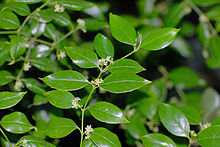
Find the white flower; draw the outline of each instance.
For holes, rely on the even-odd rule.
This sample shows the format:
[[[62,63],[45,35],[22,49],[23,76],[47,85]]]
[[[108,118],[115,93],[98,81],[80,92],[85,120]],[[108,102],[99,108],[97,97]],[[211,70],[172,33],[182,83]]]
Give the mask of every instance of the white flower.
[[[75,99],[71,101],[72,105],[72,108],[77,109],[82,107],[83,106],[78,103],[81,99],[78,97],[75,98]]]
[[[65,51],[59,51],[57,55],[58,60],[62,59],[66,57],[66,55]]]
[[[61,12],[61,13],[65,11],[65,8],[64,7],[59,5],[60,4],[55,4],[54,8],[54,12]]]
[[[103,84],[103,79],[99,78],[101,79],[97,79],[93,81],[92,79],[91,83],[94,87],[99,86],[102,82]]]
[[[203,127],[202,125],[203,129],[205,129],[211,126],[211,124],[209,123],[204,124]]]
[[[87,125],[85,129],[86,130],[85,133],[86,137],[85,135],[85,139],[89,139],[90,137],[90,133],[94,131],[94,129],[90,126],[92,125]]]
[[[28,62],[24,64],[24,71],[27,71],[31,68],[31,64]]]
[[[79,18],[78,20],[77,18],[78,28],[84,32],[82,33],[86,33],[85,21],[84,20]]]
[[[14,87],[14,88],[16,91],[20,91],[23,86],[24,86],[22,82],[20,80],[16,80]]]
[[[113,60],[112,60],[111,56],[107,56],[106,60],[105,58],[104,60],[103,58],[98,60],[98,65],[103,66],[107,66],[111,64],[113,64]]]

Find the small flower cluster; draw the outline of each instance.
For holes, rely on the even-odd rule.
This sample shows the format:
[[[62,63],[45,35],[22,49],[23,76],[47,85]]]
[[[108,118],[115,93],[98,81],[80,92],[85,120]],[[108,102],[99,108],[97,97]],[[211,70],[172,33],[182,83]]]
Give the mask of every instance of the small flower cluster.
[[[24,64],[24,71],[27,71],[31,68],[31,64],[28,62]]]
[[[102,83],[104,82],[103,79],[100,78],[93,81],[92,79],[91,83],[93,87],[97,87]]]
[[[106,60],[105,58],[104,60],[103,58],[98,60],[98,61],[99,66],[103,67],[101,66],[107,66],[114,63],[112,58],[110,57],[112,56],[107,56]]]
[[[57,56],[58,60],[62,59],[66,57],[66,55],[65,51],[58,51]]]
[[[202,125],[202,129],[205,129],[211,126],[211,124],[209,123],[205,123],[207,124]]]
[[[64,7],[59,5],[60,4],[55,4],[54,11],[55,12],[61,13],[65,11],[65,8]]]
[[[79,18],[78,20],[77,18],[78,28],[84,32],[82,33],[86,33],[85,21],[84,20]]]
[[[83,106],[78,103],[81,99],[78,97],[75,98],[75,99],[71,101],[72,103],[72,108],[77,109],[82,107]]]
[[[14,87],[14,88],[16,91],[20,91],[23,86],[24,88],[23,82],[22,84],[21,80],[16,80]]]
[[[93,132],[95,130],[90,126],[92,125],[86,125],[88,126],[84,129],[86,130],[85,133],[86,137],[85,135],[85,139],[89,139],[90,137],[90,132]]]

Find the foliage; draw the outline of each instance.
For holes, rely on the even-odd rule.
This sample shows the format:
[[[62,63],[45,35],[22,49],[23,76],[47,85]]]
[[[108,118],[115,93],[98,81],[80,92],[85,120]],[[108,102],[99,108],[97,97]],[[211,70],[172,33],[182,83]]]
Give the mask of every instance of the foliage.
[[[60,139],[71,136],[75,145],[82,147],[96,147],[144,146],[148,147],[167,146],[173,147],[186,146],[198,144],[205,147],[217,147],[220,143],[220,124],[219,117],[220,97],[217,91],[213,88],[192,69],[188,67],[179,67],[168,70],[159,64],[156,65],[162,76],[152,80],[146,78],[145,60],[153,53],[158,53],[165,48],[169,50],[168,46],[184,58],[189,58],[193,55],[186,38],[194,35],[198,37],[203,48],[202,52],[207,66],[211,68],[220,68],[220,39],[218,34],[220,30],[220,23],[219,0],[186,0],[178,2],[173,1],[169,3],[153,0],[137,0],[140,18],[121,14],[109,13],[109,22],[105,16],[109,11],[109,4],[100,2],[95,3],[81,0],[9,0],[0,4],[0,95],[0,104],[1,118],[0,122],[1,146],[19,147],[26,146],[46,147],[63,146],[64,140]],[[199,24],[195,25],[184,18],[194,12],[198,15]],[[209,7],[204,13],[200,8]],[[93,42],[86,38],[92,37]]]

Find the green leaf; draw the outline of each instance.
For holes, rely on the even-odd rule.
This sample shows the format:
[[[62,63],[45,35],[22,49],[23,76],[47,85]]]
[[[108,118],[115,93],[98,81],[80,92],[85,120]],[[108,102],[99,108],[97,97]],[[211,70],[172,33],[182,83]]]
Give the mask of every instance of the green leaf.
[[[157,111],[157,104],[158,106],[157,102],[157,98],[155,97],[151,97],[149,98],[145,98],[139,101],[138,103],[137,110],[147,118],[151,120],[155,115]]]
[[[132,137],[138,140],[139,139],[143,136],[147,134],[148,134],[148,132],[143,122],[142,122],[138,119],[134,117],[130,119],[129,120],[130,123],[126,124],[126,129]]]
[[[115,93],[124,93],[133,91],[147,84],[151,83],[151,82],[141,77],[140,77],[133,73],[121,72],[117,72],[119,73],[114,73],[108,76],[104,79],[104,83],[100,85],[102,86],[101,87],[110,92]]]
[[[117,40],[123,43],[129,44],[135,46],[136,44],[136,32],[134,26],[130,25],[132,24],[126,21],[126,20],[119,16],[114,14],[110,13],[109,18],[110,31],[111,31],[113,37]]]
[[[20,22],[18,18],[13,12],[9,11],[1,11],[0,14],[0,29],[16,29],[20,26]]]
[[[208,128],[203,130],[199,132],[197,139],[197,143],[202,146],[207,147],[215,147],[219,146],[220,142],[220,126],[211,126],[213,127],[208,127]]]
[[[39,44],[41,45],[38,45],[34,48],[31,50],[31,54],[30,58],[36,58],[47,57],[50,53],[51,51],[49,46],[43,44]]]
[[[177,3],[173,5],[172,6],[169,10],[164,19],[164,22],[165,26],[172,27],[176,27],[185,15],[186,15],[191,12],[191,8],[187,6],[187,4],[183,1],[184,2]]]
[[[39,21],[43,23],[47,23],[53,20],[54,19],[54,15],[55,15],[54,9],[43,9],[42,11],[42,9],[38,12],[39,16]]]
[[[162,28],[164,29],[160,29],[147,33],[149,34],[143,35],[143,39],[140,47],[141,48],[148,50],[159,50],[164,48],[171,44],[174,39],[180,30],[181,29],[169,28]]]
[[[33,99],[33,106],[38,106],[44,104],[46,104],[48,102],[46,97],[41,95],[35,95]]]
[[[220,4],[220,1],[218,0],[192,0],[194,3],[200,6],[212,6],[210,5]]]
[[[1,86],[5,85],[14,80],[14,76],[9,72],[5,70],[1,70],[3,71],[0,71],[0,76],[1,74],[0,79],[0,86]]]
[[[43,0],[9,0],[11,1],[23,3],[29,4],[33,4],[41,2]]]
[[[42,85],[40,84],[42,83],[40,83],[36,80],[32,78],[28,78],[26,79],[22,79],[22,80],[25,84],[25,85],[28,89],[34,93],[41,95],[42,95],[47,91],[44,90]]]
[[[112,73],[122,72],[124,73],[128,72],[127,73],[135,72],[133,73],[138,73],[145,70],[145,68],[144,68],[137,62],[131,59],[119,59],[115,61],[114,60],[114,64],[111,64],[108,69],[108,71],[110,71]]]
[[[200,115],[197,110],[192,107],[186,106],[182,106],[184,107],[178,107],[179,110],[184,114],[187,119],[189,123],[189,124],[196,125],[200,125],[201,123],[201,119]]]
[[[215,112],[215,110],[219,109],[220,103],[219,101],[220,97],[220,96],[216,90],[212,88],[207,88],[207,90],[206,88],[202,94],[202,97],[200,102],[200,106],[204,111],[203,117],[208,117],[206,116],[213,114],[211,113]]]
[[[12,35],[8,37],[10,37],[10,55],[13,60],[14,60],[25,53],[26,49],[26,41],[22,36]]]
[[[55,13],[54,19],[57,24],[61,26],[70,26],[72,24],[71,21],[70,17],[67,12],[62,12],[64,13]]]
[[[73,107],[71,106],[73,106],[71,101],[74,100],[75,97],[69,92],[67,91],[57,90],[53,90],[48,92],[47,91],[46,96],[47,98],[50,103],[56,107],[63,109],[69,109]]]
[[[211,39],[211,34],[209,30],[209,27],[207,23],[200,23],[197,28],[198,37],[204,49],[206,49],[208,45],[209,41],[210,37]]]
[[[11,92],[0,92],[0,109],[6,109],[14,106],[23,98],[26,93],[27,92],[21,92],[17,93]]]
[[[66,118],[61,118],[55,117],[51,119],[48,124],[48,131],[47,135],[52,138],[62,138],[68,135],[73,131],[79,127],[75,124],[75,122],[70,119]]]
[[[72,60],[75,64],[82,68],[93,68],[98,66],[98,59],[97,55],[93,52],[94,51],[88,50],[74,46],[70,47],[66,47],[65,49],[67,54]]]
[[[89,31],[97,31],[102,29],[106,27],[107,25],[106,21],[101,20],[92,18],[86,18],[88,19],[84,19],[85,23],[86,30]]]
[[[192,70],[190,68],[184,67],[180,67],[176,68],[170,72],[169,78],[174,85],[175,86],[180,89],[186,89],[196,87],[200,87],[205,85],[205,81],[203,79],[199,78],[197,74]]]
[[[154,9],[154,4],[156,0],[138,0],[137,3],[138,8],[141,15],[143,16],[147,16],[151,14]]]
[[[98,147],[89,139],[84,139],[83,142],[82,147]]]
[[[38,37],[42,35],[44,33],[46,25],[45,23],[35,21],[34,19],[31,23],[30,28],[32,36],[33,35],[36,37]]]
[[[48,142],[47,142],[41,138],[29,135],[25,135],[27,136],[24,136],[18,140],[17,144],[22,144],[25,139],[27,141],[26,146],[35,147],[56,147],[56,146]]]
[[[220,39],[219,35],[217,35],[213,37],[210,39],[210,44],[209,48],[210,56],[211,56],[207,61],[206,63],[209,67],[214,68],[219,68],[220,66],[220,49],[219,51],[220,45]]]
[[[47,58],[43,57],[41,58],[34,58],[29,60],[32,65],[41,70],[46,72],[50,72],[59,71],[60,69],[57,63],[55,62],[57,61],[53,61]]]
[[[211,20],[220,21],[220,5],[216,6],[209,10],[206,14],[207,17]]]
[[[89,110],[93,117],[94,117],[98,120],[102,122],[108,123],[111,124],[128,123],[128,121],[124,115],[123,114],[121,110],[116,106],[110,103],[106,102],[98,102],[89,107]]]
[[[154,80],[152,84],[151,85],[151,90],[155,93],[157,97],[160,102],[164,102],[167,96],[167,90],[168,92],[166,85],[166,80],[165,78],[162,78]]]
[[[121,144],[118,138],[115,134],[108,130],[104,128],[100,127],[99,128],[95,128],[93,132],[89,133],[92,135],[90,135],[92,140],[96,146],[101,147],[103,146],[108,147],[121,147]]]
[[[30,14],[31,12],[30,13],[30,8],[28,7],[29,6],[23,3],[13,2],[9,2],[5,4],[5,8],[6,7],[12,10],[19,15],[24,16],[26,16]]]
[[[50,2],[53,2],[61,5],[65,7],[64,8],[75,11],[81,11],[85,9],[90,8],[94,6],[94,4],[90,2],[82,0],[53,0]]]
[[[45,33],[44,31],[43,35],[48,38],[53,40],[57,40],[58,36],[57,34],[57,30],[55,26],[51,23],[47,23],[49,24],[46,24]]]
[[[99,56],[105,59],[107,56],[111,56],[113,59],[114,55],[114,47],[109,39],[105,36],[99,33],[100,34],[97,34],[94,40],[94,46],[95,50]]]
[[[5,63],[7,59],[10,59],[9,49],[10,51],[9,47],[9,44],[7,44],[5,43],[2,49],[1,51],[0,49],[0,66],[1,66]]]
[[[175,143],[168,137],[162,134],[158,133],[151,133],[153,134],[149,134],[142,137],[141,139],[145,147],[176,147]]]
[[[220,126],[220,117],[216,117],[213,121],[212,119],[211,125],[214,126]]]
[[[189,125],[188,121],[182,112],[181,112],[176,108],[167,104],[160,104],[159,111],[159,116],[162,123],[168,131],[174,135],[184,137],[188,137],[189,135]]]
[[[25,133],[35,128],[31,123],[30,125],[30,123],[24,114],[20,112],[13,112],[13,113],[6,115],[1,119],[0,123],[3,128],[9,132],[17,134],[20,134]]]
[[[172,49],[173,47],[175,51],[176,51],[182,56],[186,58],[188,58],[192,56],[191,48],[190,47],[188,43],[184,38],[180,37],[176,37],[172,44],[171,45]]]
[[[87,79],[80,73],[75,71],[67,70],[65,71],[63,71],[57,72],[46,77],[40,79],[43,81],[52,88],[58,89],[61,90],[66,90],[70,91],[80,89],[88,85],[89,83]]]

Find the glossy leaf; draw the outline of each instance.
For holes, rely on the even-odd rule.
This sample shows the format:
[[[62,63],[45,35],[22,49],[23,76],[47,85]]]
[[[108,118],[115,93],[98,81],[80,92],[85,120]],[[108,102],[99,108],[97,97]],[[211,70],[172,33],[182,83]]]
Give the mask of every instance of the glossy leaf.
[[[142,137],[141,139],[145,147],[176,147],[175,143],[168,137],[162,134],[158,133],[151,133],[153,134],[149,134]]]
[[[117,40],[123,43],[129,44],[135,46],[136,42],[136,32],[134,26],[130,25],[132,24],[130,23],[121,17],[117,15],[110,13],[109,18],[110,31],[111,31],[113,37]]]
[[[67,14],[69,13],[64,12],[62,13],[55,13],[54,19],[57,24],[61,26],[70,26],[71,24],[71,20],[69,15]]]
[[[69,109],[73,107],[71,106],[73,106],[71,101],[74,100],[75,97],[69,92],[67,91],[57,90],[53,90],[48,92],[47,91],[46,96],[47,98],[50,103],[56,107],[63,109]]]
[[[45,30],[46,24],[45,23],[37,22],[34,20],[31,22],[30,30],[31,28],[31,34],[35,36],[36,37],[38,37],[42,35]]]
[[[95,5],[94,4],[90,2],[82,0],[78,1],[80,0],[52,0],[52,2],[54,2],[63,6],[64,6],[64,8],[75,11],[81,11],[83,10],[91,7]]]
[[[42,83],[40,83],[36,80],[31,78],[29,78],[21,80],[24,82],[26,87],[31,91],[34,93],[42,95],[46,92],[43,88],[44,87],[40,84]]]
[[[5,44],[2,48],[2,50],[0,50],[0,66],[1,66],[5,63],[7,59],[10,59],[9,49],[9,45],[7,44]]]
[[[30,8],[28,7],[29,6],[23,3],[11,2],[8,3],[6,3],[5,7],[6,7],[12,10],[19,15],[24,16],[26,16],[30,14]]]
[[[55,40],[57,40],[58,36],[57,34],[57,30],[55,26],[51,23],[47,23],[49,24],[46,24],[45,33],[44,31],[43,35],[50,39]]]
[[[55,62],[57,61],[53,61],[47,58],[43,57],[41,58],[34,58],[29,60],[32,65],[41,70],[47,72],[51,72],[58,71],[60,70],[57,63]]]
[[[201,119],[200,115],[198,111],[192,107],[186,106],[182,106],[184,107],[178,107],[179,110],[184,114],[187,119],[189,123],[189,124],[196,125],[200,125],[201,121]]]
[[[200,23],[197,28],[198,37],[204,49],[207,48],[208,42],[209,44],[209,40],[211,37],[211,33],[209,31],[209,27],[207,23]]]
[[[98,59],[97,55],[93,52],[94,51],[88,50],[74,46],[70,47],[66,47],[65,49],[67,54],[72,60],[75,64],[82,68],[93,68],[98,66]]]
[[[82,146],[83,147],[98,147],[89,139],[84,139]]]
[[[111,124],[128,123],[128,121],[125,117],[120,109],[116,106],[110,103],[106,102],[98,102],[89,107],[89,110],[93,117],[94,117],[98,120],[102,122],[108,123]]]
[[[187,6],[187,4],[183,1],[184,2],[177,3],[174,5],[172,5],[172,6],[166,15],[164,19],[164,22],[165,26],[172,27],[176,27],[184,16],[189,13],[191,12],[191,8]]]
[[[48,102],[46,97],[41,95],[35,95],[33,99],[33,106],[38,106],[44,104],[46,104]]]
[[[48,76],[40,79],[43,81],[52,88],[53,88],[61,90],[68,90],[68,91],[80,89],[84,87],[89,84],[88,80],[80,73],[75,71],[68,70],[64,71],[57,72]]]
[[[75,122],[70,119],[66,118],[61,118],[55,117],[51,119],[48,124],[48,130],[47,135],[52,138],[62,138],[68,135],[73,131],[79,127],[75,124]]]
[[[29,57],[33,58],[37,58],[46,57],[50,54],[51,51],[49,46],[42,44],[38,45],[36,47],[31,50],[31,56]]]
[[[156,0],[138,0],[137,3],[137,5],[139,9],[139,11],[142,16],[147,16],[151,14],[154,9],[154,2],[155,4]]]
[[[39,16],[39,21],[43,23],[47,23],[53,20],[54,19],[54,15],[55,15],[54,9],[45,9],[41,10],[38,12]]]
[[[104,128],[100,128],[102,127],[99,128],[95,128],[93,132],[91,132],[91,138],[95,145],[99,147],[99,146],[102,147],[100,146],[111,147],[121,147],[121,144],[118,138],[115,134],[108,130]]]
[[[26,50],[26,40],[21,36],[12,35],[8,37],[10,37],[10,55],[13,60],[14,60],[20,56],[23,55]]]
[[[166,85],[166,80],[165,78],[162,78],[154,80],[151,86],[152,91],[154,91],[154,93],[155,93],[157,97],[160,102],[164,102],[166,98],[167,94],[167,90],[168,92]]]
[[[16,93],[12,92],[0,92],[0,109],[6,109],[14,106],[23,98],[26,93],[27,92],[20,92]]]
[[[22,144],[25,139],[27,141],[26,146],[30,146],[33,147],[31,146],[35,147],[33,146],[40,147],[45,147],[43,146],[50,147],[56,147],[56,146],[48,142],[47,142],[41,138],[29,135],[25,135],[27,136],[23,136],[23,137],[19,139],[17,143],[20,144]]]
[[[159,111],[159,116],[162,123],[168,131],[174,135],[184,137],[188,137],[189,135],[189,125],[188,121],[182,112],[181,112],[176,108],[167,104],[160,104]]]
[[[11,1],[20,2],[20,3],[33,4],[41,2],[43,0],[9,0]]]
[[[94,40],[94,46],[95,50],[100,57],[106,59],[107,56],[111,56],[113,59],[114,55],[114,47],[109,39],[105,36],[99,33],[100,34],[97,34]]]
[[[151,97],[149,98],[145,98],[139,101],[138,103],[137,110],[147,118],[151,120],[155,115],[157,111],[157,98],[155,97]]]
[[[104,79],[104,83],[100,85],[102,86],[101,87],[110,92],[115,93],[124,93],[133,91],[145,85],[150,83],[151,82],[147,80],[141,77],[140,77],[133,73],[121,72],[117,73],[114,73],[108,76]]]
[[[174,85],[175,86],[180,89],[188,89],[188,88],[204,86],[205,85],[205,81],[203,79],[199,78],[197,74],[192,70],[190,68],[184,67],[179,67],[177,68],[176,68],[170,72],[169,78],[172,82]]]
[[[1,119],[0,123],[3,128],[8,131],[12,133],[19,134],[25,133],[35,128],[31,123],[30,125],[30,123],[24,114],[20,112],[13,112],[13,113],[6,115]]]
[[[212,119],[211,125],[214,126],[220,126],[220,117],[216,117],[213,121]]]
[[[125,72],[129,73],[134,72],[134,73],[138,73],[145,70],[145,68],[144,68],[137,62],[131,59],[119,59],[113,62],[115,63],[111,65],[108,69],[108,71],[110,71],[112,73],[122,72],[127,73]]]
[[[14,80],[14,76],[9,72],[5,70],[1,70],[3,71],[0,71],[0,76],[1,74],[0,79],[0,86],[1,86],[5,85]]]
[[[0,29],[16,29],[20,26],[20,22],[16,15],[12,12],[10,11],[1,11],[0,14]]]
[[[134,117],[134,118],[129,119],[129,122],[131,123],[126,124],[126,129],[132,137],[138,140],[139,139],[141,139],[141,137],[147,134],[148,134],[148,132],[143,122],[142,122],[138,119]]]
[[[153,31],[145,35],[143,33],[143,38],[142,43],[140,47],[141,48],[148,50],[159,50],[164,48],[171,44],[178,33],[180,29],[170,28],[162,28],[164,29],[159,29],[155,31]]]
[[[220,126],[210,126],[212,127],[208,127],[208,128],[203,130],[199,132],[197,139],[198,144],[205,147],[215,147],[219,146],[220,142]]]

